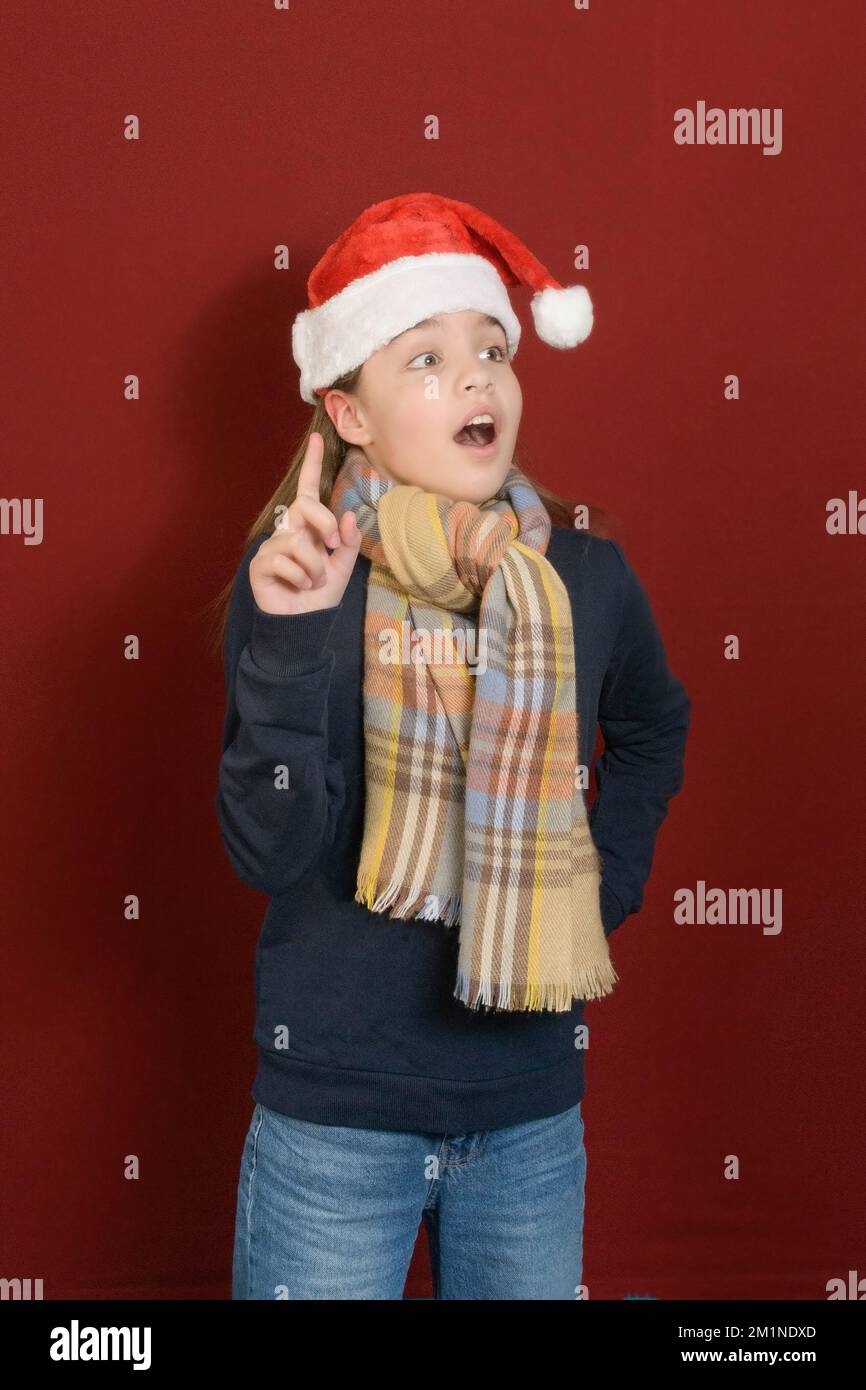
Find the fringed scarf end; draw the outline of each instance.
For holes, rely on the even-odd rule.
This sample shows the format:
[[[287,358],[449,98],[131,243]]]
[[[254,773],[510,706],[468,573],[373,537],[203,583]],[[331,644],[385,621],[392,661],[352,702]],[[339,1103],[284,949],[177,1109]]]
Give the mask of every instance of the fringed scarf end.
[[[424,907],[417,915],[421,920],[441,920],[448,926],[454,926],[459,920],[462,902],[462,895],[456,894],[449,895],[429,894]]]
[[[488,1007],[504,1010],[569,1012],[576,1001],[603,997],[610,993],[619,978],[612,963],[609,959],[576,975],[570,986],[552,982],[528,984],[522,1005],[512,1004],[511,981],[501,981],[498,985],[490,979],[478,981],[459,974],[454,998],[473,1009]]]
[[[419,899],[419,892],[413,891],[398,905],[394,906],[401,891],[401,885],[393,881],[378,897],[375,873],[360,877],[354,899],[376,914],[393,908],[389,915],[395,918],[405,918]],[[446,926],[453,926],[459,921],[462,899],[460,894],[442,895],[444,894],[424,894],[424,903],[419,913],[412,914],[418,919],[432,921],[442,920]]]
[[[578,997],[586,1000],[603,997],[611,993],[619,977],[613,965],[612,960],[608,957],[602,962],[584,971],[576,978],[574,988]]]

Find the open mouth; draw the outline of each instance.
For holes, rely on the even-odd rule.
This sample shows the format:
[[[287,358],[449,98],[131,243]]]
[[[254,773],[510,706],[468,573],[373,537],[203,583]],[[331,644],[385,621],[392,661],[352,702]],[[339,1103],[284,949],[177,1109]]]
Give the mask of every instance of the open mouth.
[[[493,445],[497,435],[496,426],[491,417],[482,415],[477,419],[466,424],[454,436],[455,442],[464,446],[477,449],[485,449]]]

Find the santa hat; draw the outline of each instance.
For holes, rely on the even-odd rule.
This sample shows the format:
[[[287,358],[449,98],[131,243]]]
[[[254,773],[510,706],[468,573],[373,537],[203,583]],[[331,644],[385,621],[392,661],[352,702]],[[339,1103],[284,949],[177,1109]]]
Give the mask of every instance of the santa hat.
[[[572,348],[587,339],[593,320],[591,299],[584,285],[563,287],[517,237],[474,206],[432,193],[403,194],[370,206],[329,246],[310,274],[307,285],[309,307],[297,315],[292,328],[293,356],[301,372],[300,393],[312,405],[336,380],[363,363],[374,352],[419,321],[436,314],[472,309],[496,316],[505,330],[510,360],[516,353],[522,328],[510,302],[507,287],[523,284],[534,290],[531,306],[536,332],[543,341],[557,348]]]

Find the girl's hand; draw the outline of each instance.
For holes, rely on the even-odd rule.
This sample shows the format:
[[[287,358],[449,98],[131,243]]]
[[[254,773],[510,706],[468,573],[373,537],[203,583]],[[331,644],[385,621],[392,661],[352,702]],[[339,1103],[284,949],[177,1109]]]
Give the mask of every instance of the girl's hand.
[[[361,535],[352,512],[345,513],[338,524],[334,515],[320,500],[320,483],[325,441],[319,432],[312,432],[300,471],[296,498],[283,515],[272,536],[262,543],[249,568],[250,583],[257,606],[266,613],[282,615],[310,612],[338,605],[347,586],[360,550]],[[334,553],[328,556],[326,544]]]

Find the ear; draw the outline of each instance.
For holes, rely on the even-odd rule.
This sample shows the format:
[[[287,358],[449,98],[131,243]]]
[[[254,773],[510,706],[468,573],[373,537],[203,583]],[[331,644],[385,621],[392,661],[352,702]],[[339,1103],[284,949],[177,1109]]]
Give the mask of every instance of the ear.
[[[364,409],[357,395],[334,388],[325,395],[323,403],[334,427],[344,442],[361,447],[372,442],[372,436],[367,426]]]

